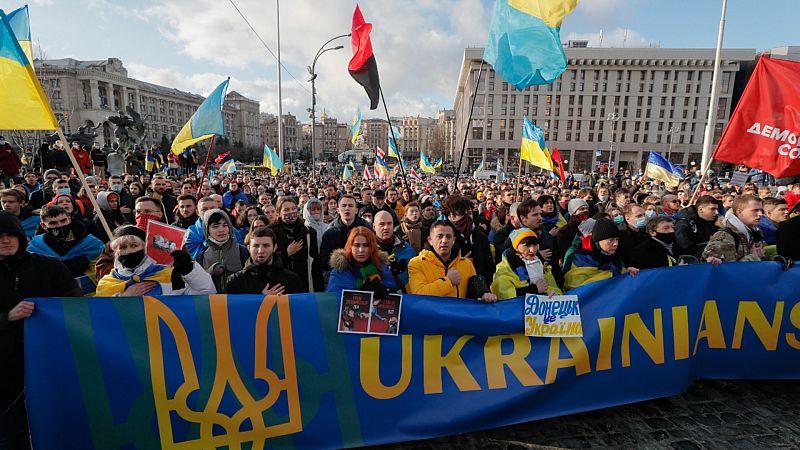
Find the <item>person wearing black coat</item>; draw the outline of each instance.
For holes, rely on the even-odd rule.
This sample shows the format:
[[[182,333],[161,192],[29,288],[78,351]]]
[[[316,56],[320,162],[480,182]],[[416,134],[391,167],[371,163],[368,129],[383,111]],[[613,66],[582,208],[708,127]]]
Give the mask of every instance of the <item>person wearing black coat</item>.
[[[781,223],[777,230],[776,236],[777,238],[777,254],[796,261],[800,260],[800,216],[796,216]]]
[[[647,230],[648,238],[632,249],[627,265],[640,269],[650,269],[655,268],[670,267],[676,264],[676,260],[673,253],[673,247],[675,238],[674,223],[670,217],[666,216],[657,216],[648,220],[647,225]]]
[[[620,231],[619,242],[619,248],[617,251],[621,256],[626,267],[630,266],[640,268],[632,263],[633,253],[633,249],[645,242],[648,238],[646,227],[647,221],[644,210],[641,206],[634,204],[628,204],[623,210],[624,221],[618,225]]]
[[[10,448],[30,448],[30,444],[23,390],[23,320],[34,312],[34,303],[23,299],[42,297],[79,297],[83,294],[66,266],[56,258],[27,252],[27,239],[19,219],[11,213],[0,211],[0,284],[2,291],[0,298],[0,440]]]
[[[275,234],[270,228],[262,227],[254,230],[250,238],[248,247],[250,257],[245,264],[243,269],[229,276],[227,280],[225,294],[248,294],[285,295],[304,292],[308,290],[303,284],[300,277],[295,273],[284,268],[281,260],[275,252],[277,248],[275,244]]]
[[[339,198],[337,211],[339,216],[330,223],[330,228],[324,233],[320,247],[319,256],[314,261],[314,273],[320,273],[331,270],[330,263],[330,255],[337,249],[344,248],[351,230],[359,226],[363,226],[372,229],[372,227],[368,222],[361,218],[356,216],[357,209],[355,198],[351,195],[347,194]]]
[[[297,200],[292,197],[280,197],[277,203],[278,220],[269,226],[275,234],[276,254],[282,262],[285,268],[298,275],[303,287],[302,292],[323,291],[324,283],[321,272],[311,270],[309,257],[313,260],[318,259],[317,241],[316,232],[313,228],[306,227],[299,217]]]
[[[442,211],[454,226],[456,238],[456,248],[461,251],[461,256],[472,260],[477,274],[482,276],[487,285],[491,284],[495,270],[495,266],[488,237],[472,222],[471,203],[466,197],[459,195],[451,195],[446,198],[442,207]]]
[[[696,204],[685,208],[680,211],[675,227],[676,238],[674,251],[674,255],[692,255],[700,258],[710,238],[719,228],[716,224],[716,219],[719,209],[719,203],[713,196],[705,195],[700,197]]]

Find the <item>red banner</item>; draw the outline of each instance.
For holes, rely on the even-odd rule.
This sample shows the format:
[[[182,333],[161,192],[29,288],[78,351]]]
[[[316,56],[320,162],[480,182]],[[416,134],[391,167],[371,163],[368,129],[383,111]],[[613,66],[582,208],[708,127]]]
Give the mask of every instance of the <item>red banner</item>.
[[[746,166],[763,170],[778,178],[800,175],[800,97],[800,62],[761,57],[728,124],[713,155],[713,159]]]
[[[559,175],[561,182],[565,182],[565,172],[564,165],[560,153],[557,148],[554,148],[551,155],[551,159],[556,163],[559,169],[558,175]]]

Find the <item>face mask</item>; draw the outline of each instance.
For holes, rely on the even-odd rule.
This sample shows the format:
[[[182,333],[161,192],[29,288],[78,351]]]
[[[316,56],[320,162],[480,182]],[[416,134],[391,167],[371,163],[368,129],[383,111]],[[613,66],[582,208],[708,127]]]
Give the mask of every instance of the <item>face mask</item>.
[[[576,214],[572,217],[577,221],[582,222],[588,219],[589,214],[588,211],[577,214]]]
[[[663,242],[668,245],[673,243],[675,239],[675,234],[674,232],[668,233],[658,233],[657,231],[655,238],[662,242]]]
[[[136,226],[142,230],[146,232],[149,221],[155,221],[157,222],[161,219],[158,216],[150,214],[142,214],[136,216],[135,221],[136,219]]]
[[[47,234],[51,237],[56,240],[62,241],[66,239],[70,232],[71,225],[68,224],[63,226],[52,228],[47,230]]]
[[[636,228],[641,229],[645,227],[646,225],[647,220],[644,218],[640,218],[642,219],[637,219],[636,223],[635,221],[635,226]]]
[[[128,269],[133,269],[139,266],[142,262],[145,256],[144,249],[125,255],[120,255],[118,258],[119,263],[124,267]]]
[[[618,215],[613,218],[613,222],[616,224],[620,224],[624,221],[624,217],[622,215]]]
[[[123,185],[115,184],[113,185],[111,185],[110,188],[111,191],[119,193],[120,192],[123,190]]]
[[[605,202],[608,201],[609,197],[606,195],[599,195],[598,197],[601,202]]]
[[[71,189],[69,188],[60,188],[55,192],[58,194],[62,194],[71,195]]]
[[[645,214],[646,218],[651,218],[656,216],[656,211],[652,210],[648,210],[644,212],[646,213]]]

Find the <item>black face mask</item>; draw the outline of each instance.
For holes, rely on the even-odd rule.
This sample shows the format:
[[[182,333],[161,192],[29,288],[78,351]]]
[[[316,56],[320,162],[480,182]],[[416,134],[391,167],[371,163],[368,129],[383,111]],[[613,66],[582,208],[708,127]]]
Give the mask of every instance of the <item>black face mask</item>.
[[[130,269],[136,268],[143,260],[145,256],[145,251],[144,249],[128,254],[119,256],[118,260],[123,267]]]
[[[662,242],[663,242],[668,245],[673,243],[675,239],[675,234],[674,232],[670,233],[658,233],[657,231],[655,238]]]
[[[47,233],[52,239],[60,241],[66,240],[71,230],[71,225],[68,224],[63,226],[47,229]]]

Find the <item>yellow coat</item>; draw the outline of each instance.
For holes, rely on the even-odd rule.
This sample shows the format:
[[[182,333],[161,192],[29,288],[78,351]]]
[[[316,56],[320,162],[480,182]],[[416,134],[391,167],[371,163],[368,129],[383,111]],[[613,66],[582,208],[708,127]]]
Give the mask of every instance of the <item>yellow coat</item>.
[[[409,279],[407,291],[412,294],[443,296],[466,298],[468,282],[476,273],[472,262],[468,259],[458,256],[446,268],[440,258],[432,251],[423,248],[417,256],[410,260],[408,267]],[[447,276],[447,270],[454,268],[460,272],[461,278],[458,286],[453,285]]]
[[[496,271],[491,286],[491,290],[500,300],[517,297],[517,289],[527,288],[530,285],[529,280],[521,278],[512,268],[505,254],[500,262],[496,267]],[[560,295],[562,293],[557,284],[552,274],[552,270],[549,264],[543,262],[544,274],[544,278],[550,288]]]

